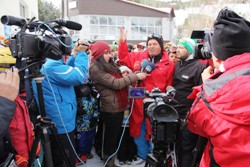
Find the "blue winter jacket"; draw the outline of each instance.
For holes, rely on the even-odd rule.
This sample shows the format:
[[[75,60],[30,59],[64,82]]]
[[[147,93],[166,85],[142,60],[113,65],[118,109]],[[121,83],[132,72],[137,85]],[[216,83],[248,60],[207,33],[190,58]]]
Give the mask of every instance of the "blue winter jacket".
[[[54,60],[47,58],[45,63],[41,69],[41,71],[44,75],[44,79],[42,82],[43,93],[45,109],[46,116],[52,120],[55,124],[58,132],[58,134],[62,134],[72,132],[75,128],[76,113],[77,109],[76,97],[74,89],[74,86],[78,85],[84,82],[87,77],[88,63],[88,55],[84,52],[79,52],[75,59],[72,55],[65,64],[62,60]],[[33,80],[33,87],[35,96],[37,101],[38,100],[36,85]],[[56,104],[56,103],[58,104],[58,109]]]

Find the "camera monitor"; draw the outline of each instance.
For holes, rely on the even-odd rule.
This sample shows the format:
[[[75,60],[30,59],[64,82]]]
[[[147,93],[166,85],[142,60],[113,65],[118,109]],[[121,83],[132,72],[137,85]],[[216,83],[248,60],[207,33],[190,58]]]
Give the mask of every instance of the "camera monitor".
[[[143,87],[130,87],[128,91],[129,91],[129,97],[130,99],[139,98],[145,98],[145,88]]]

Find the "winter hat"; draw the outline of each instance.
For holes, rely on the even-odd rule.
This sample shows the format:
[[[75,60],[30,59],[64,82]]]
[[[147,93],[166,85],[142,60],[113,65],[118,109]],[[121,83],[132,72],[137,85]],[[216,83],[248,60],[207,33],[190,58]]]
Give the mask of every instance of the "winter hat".
[[[162,50],[164,49],[163,43],[163,39],[161,35],[154,33],[150,35],[149,35],[147,39],[147,42],[146,43],[148,47],[148,41],[152,39],[155,39],[159,44]]]
[[[212,38],[212,51],[217,58],[221,60],[225,60],[235,55],[237,55],[241,54],[245,52],[250,52],[250,22],[236,14],[234,11],[229,10],[225,8],[220,11],[214,24],[214,32]]]
[[[103,41],[99,41],[97,42],[93,43],[95,44],[90,45],[90,49],[92,52],[92,56],[93,58],[91,59],[95,60],[100,57],[104,55],[105,54],[110,52],[110,49],[109,44]]]
[[[177,43],[177,46],[179,44],[183,46],[187,49],[190,54],[192,54],[194,50],[195,45],[195,41],[193,39],[189,38],[184,38],[180,39]]]

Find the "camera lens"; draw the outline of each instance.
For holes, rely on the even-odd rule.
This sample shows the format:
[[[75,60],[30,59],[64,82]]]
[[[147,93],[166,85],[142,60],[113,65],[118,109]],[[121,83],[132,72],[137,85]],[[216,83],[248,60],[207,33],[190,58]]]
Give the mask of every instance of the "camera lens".
[[[155,112],[157,116],[161,117],[165,117],[170,115],[170,113],[163,104],[162,106],[160,106],[156,107],[154,112]]]

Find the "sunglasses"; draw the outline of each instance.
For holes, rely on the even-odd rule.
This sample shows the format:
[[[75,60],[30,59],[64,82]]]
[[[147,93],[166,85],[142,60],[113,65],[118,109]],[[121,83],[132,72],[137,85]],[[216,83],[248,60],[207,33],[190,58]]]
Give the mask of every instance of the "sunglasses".
[[[158,33],[154,33],[148,36],[149,39],[153,38],[157,38],[162,39],[162,35],[156,34]]]

